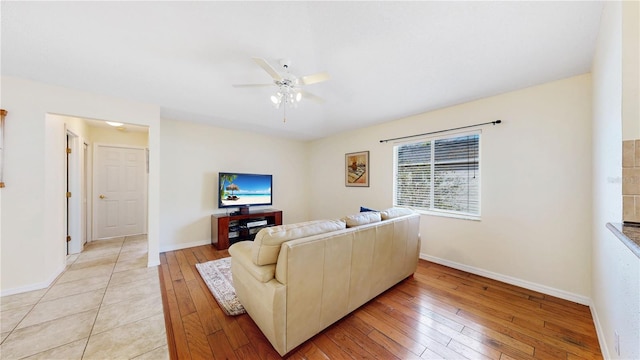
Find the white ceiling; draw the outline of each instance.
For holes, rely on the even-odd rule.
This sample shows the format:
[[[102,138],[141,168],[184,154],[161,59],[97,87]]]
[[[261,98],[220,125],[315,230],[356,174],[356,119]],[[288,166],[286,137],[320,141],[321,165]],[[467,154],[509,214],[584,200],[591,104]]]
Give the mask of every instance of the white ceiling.
[[[1,74],[160,105],[162,118],[193,121],[305,140],[395,119],[555,80],[589,72],[594,52],[602,6],[600,2],[239,2],[1,2]],[[271,82],[271,78],[252,61],[252,57],[263,57],[275,67],[281,58],[292,59],[291,71],[300,76],[327,70],[332,77],[328,82],[306,86],[306,90],[327,100],[323,105],[303,100],[299,107],[287,111],[287,122],[283,123],[282,109],[276,110],[270,102],[271,88],[234,88],[231,84]]]

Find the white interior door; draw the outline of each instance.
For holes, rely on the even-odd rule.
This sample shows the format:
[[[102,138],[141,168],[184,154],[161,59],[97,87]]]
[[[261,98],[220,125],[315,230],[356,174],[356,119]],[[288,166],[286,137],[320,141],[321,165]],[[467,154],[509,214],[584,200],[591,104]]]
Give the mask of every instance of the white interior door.
[[[95,235],[96,239],[133,235],[146,233],[145,225],[146,213],[146,154],[145,149],[96,144],[95,148],[94,179],[94,211]]]
[[[89,185],[88,180],[89,158],[89,149],[88,144],[83,142],[82,147],[83,158],[82,163],[83,163],[82,180],[82,217],[81,221],[82,225],[82,244],[83,246],[89,241],[90,237],[89,230],[91,227],[89,223],[89,219],[88,212],[89,214],[88,201]]]
[[[82,224],[81,220],[86,214],[82,205],[84,190],[82,185],[83,173],[85,171],[83,161],[84,157],[84,153],[80,151],[80,144],[84,141],[77,135],[67,128],[67,190],[68,194],[67,201],[67,235],[69,236],[67,242],[67,255],[79,253],[83,250],[84,243],[82,237]]]

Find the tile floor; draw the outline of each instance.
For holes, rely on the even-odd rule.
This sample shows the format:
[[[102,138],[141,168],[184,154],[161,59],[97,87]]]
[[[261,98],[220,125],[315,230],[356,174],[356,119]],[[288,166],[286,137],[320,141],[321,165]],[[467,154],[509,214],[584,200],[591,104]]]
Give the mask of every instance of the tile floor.
[[[169,359],[160,287],[157,267],[147,268],[147,239],[145,235],[91,242],[81,254],[68,257],[66,269],[49,288],[0,298],[0,359]]]

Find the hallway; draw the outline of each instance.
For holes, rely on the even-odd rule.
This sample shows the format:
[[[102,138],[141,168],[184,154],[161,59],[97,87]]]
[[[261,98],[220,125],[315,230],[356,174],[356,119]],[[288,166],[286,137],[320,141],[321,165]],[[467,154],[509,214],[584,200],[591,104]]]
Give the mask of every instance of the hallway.
[[[140,235],[90,242],[82,253],[68,257],[66,269],[49,288],[4,297],[0,297],[0,314],[1,334],[0,357],[4,359],[108,359],[112,358],[147,359],[169,359],[164,318],[157,267],[147,268],[147,235]]]

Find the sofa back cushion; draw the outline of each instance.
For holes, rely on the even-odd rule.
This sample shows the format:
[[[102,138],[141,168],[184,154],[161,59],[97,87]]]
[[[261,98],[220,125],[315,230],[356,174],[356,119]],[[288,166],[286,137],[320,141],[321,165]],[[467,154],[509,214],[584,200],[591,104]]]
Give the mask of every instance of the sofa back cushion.
[[[414,211],[410,209],[404,208],[393,207],[382,211],[380,213],[382,220],[386,220],[395,218],[397,217],[409,215],[414,213]]]
[[[344,222],[337,220],[318,220],[312,221],[269,227],[260,230],[256,235],[253,245],[252,259],[255,264],[260,266],[264,265],[275,264],[277,260],[280,249],[282,243],[291,240],[310,236],[339,230],[344,229],[346,225]]]
[[[368,212],[363,212],[347,216],[342,219],[346,223],[346,227],[349,228],[367,224],[381,221],[381,214],[378,212],[366,211]]]

